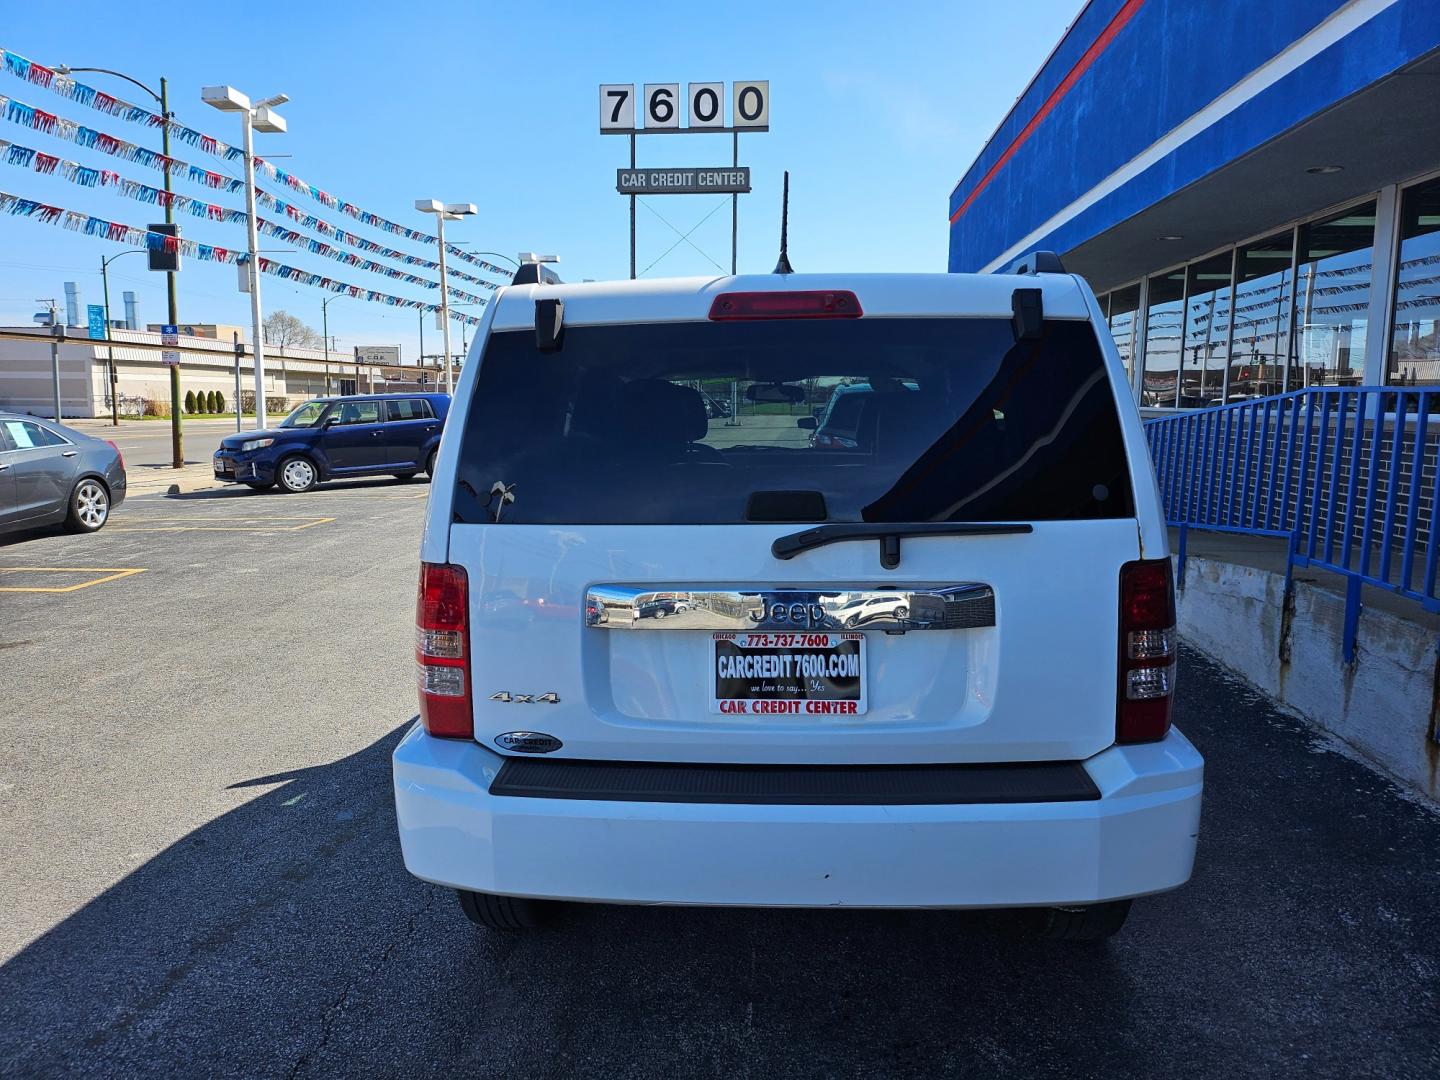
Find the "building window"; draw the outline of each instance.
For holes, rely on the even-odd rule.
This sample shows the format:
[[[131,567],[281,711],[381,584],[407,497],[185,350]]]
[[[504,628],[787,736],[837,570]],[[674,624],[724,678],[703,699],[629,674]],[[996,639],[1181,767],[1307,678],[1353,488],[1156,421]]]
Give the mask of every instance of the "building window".
[[[1394,324],[1386,381],[1399,386],[1440,384],[1440,178],[1402,192],[1401,227]]]
[[[1172,407],[1176,404],[1182,331],[1181,320],[1186,278],[1185,270],[1181,268],[1149,278],[1145,330],[1145,350],[1140,405]]]
[[[1289,354],[1284,391],[1315,385],[1357,385],[1362,381],[1370,296],[1376,204],[1372,201],[1336,215],[1301,226],[1296,285],[1293,346]]]
[[[1231,296],[1233,250],[1222,254],[1191,264],[1187,269],[1184,333],[1184,349],[1182,357],[1179,405],[1188,408],[1207,407],[1223,401]]]
[[[1113,291],[1109,296],[1110,302],[1108,320],[1112,336],[1124,365],[1128,382],[1133,380],[1136,337],[1136,322],[1140,299],[1140,284],[1136,284]]]
[[[1293,228],[1237,248],[1233,340],[1229,362],[1228,397],[1233,400],[1264,396],[1281,392],[1290,338],[1290,303],[1294,277],[1293,270],[1295,237]]]

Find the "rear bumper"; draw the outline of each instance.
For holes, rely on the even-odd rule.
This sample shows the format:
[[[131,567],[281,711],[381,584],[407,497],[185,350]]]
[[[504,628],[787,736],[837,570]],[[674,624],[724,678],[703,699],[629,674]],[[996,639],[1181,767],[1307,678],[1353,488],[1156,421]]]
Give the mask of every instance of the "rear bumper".
[[[1181,885],[1190,877],[1199,823],[1203,761],[1193,746],[1175,729],[1162,743],[1108,749],[1083,763],[1102,795],[1097,801],[945,805],[803,805],[625,802],[495,796],[488,791],[505,758],[477,743],[431,738],[417,722],[392,755],[399,836],[408,870],[424,880],[461,889],[531,897],[608,902],[757,906],[988,907],[1088,903],[1165,891]]]

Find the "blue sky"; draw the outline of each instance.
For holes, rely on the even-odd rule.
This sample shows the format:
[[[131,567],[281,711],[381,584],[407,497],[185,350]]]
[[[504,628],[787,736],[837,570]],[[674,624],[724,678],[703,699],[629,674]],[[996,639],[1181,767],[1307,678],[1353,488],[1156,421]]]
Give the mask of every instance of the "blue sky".
[[[153,84],[165,74],[178,121],[238,145],[239,121],[199,103],[201,85],[229,82],[257,99],[283,90],[289,134],[257,136],[257,152],[307,181],[392,220],[433,231],[412,205],[417,197],[476,203],[479,216],[451,226],[446,239],[511,255],[520,249],[559,253],[566,279],[624,277],[628,272],[628,201],[614,191],[614,169],[628,163],[626,139],[597,134],[597,84],[769,79],[772,130],[741,139],[741,160],[753,168],[754,193],[740,198],[739,270],[766,272],[776,261],[781,170],[791,170],[790,258],[798,270],[944,270],[948,192],[1082,5],[1080,0],[1021,0],[1011,3],[715,3],[707,5],[587,3],[516,4],[355,2],[344,4],[168,4],[73,1],[59,9],[38,2],[9,6],[0,45],[40,63],[114,68]],[[65,280],[80,282],[83,303],[100,303],[99,259],[122,247],[26,219],[0,216],[0,325],[29,324],[38,297],[62,297]],[[721,201],[714,195],[646,199],[639,211],[639,267],[650,277],[712,273],[729,259],[730,210],[720,208],[690,239],[661,257],[678,238],[651,209],[685,232]],[[0,163],[0,190],[135,226],[161,219],[156,207]],[[417,351],[418,314],[343,297],[330,304],[330,329],[343,352],[358,344],[400,343],[408,360]],[[236,290],[236,268],[188,261],[178,281],[182,321],[248,324],[248,300]],[[155,134],[0,73],[0,93],[130,141],[160,148]],[[0,120],[1,138],[160,187],[160,173]],[[728,135],[641,138],[640,165],[728,165]],[[139,293],[141,322],[164,320],[164,279],[133,255],[111,265],[112,315],[126,288]],[[422,298],[436,294],[305,252],[281,252],[274,259],[388,293]],[[266,311],[283,308],[319,328],[322,291],[266,276],[261,285]],[[187,238],[243,249],[244,228],[178,215]],[[328,220],[408,253],[428,252],[295,194],[294,201]],[[177,192],[243,210],[243,196],[211,192],[178,179]],[[145,96],[120,80],[85,74],[89,84],[141,105]],[[191,147],[175,146],[174,156],[220,171],[215,159]],[[426,318],[426,351],[439,344],[433,315]]]

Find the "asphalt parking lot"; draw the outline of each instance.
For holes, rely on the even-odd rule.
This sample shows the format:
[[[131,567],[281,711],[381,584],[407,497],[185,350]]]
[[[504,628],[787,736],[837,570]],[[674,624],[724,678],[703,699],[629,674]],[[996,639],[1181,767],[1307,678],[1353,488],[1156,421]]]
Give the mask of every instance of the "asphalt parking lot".
[[[0,545],[0,846],[0,1075],[352,1075],[825,1077],[1262,1075],[1429,1076],[1440,1074],[1440,819],[1192,653],[1183,654],[1178,722],[1207,756],[1207,796],[1196,877],[1186,889],[1139,903],[1119,938],[1094,948],[1013,941],[999,917],[953,912],[765,911],[583,907],[534,936],[503,937],[469,926],[449,893],[409,878],[400,860],[389,789],[389,754],[413,713],[413,594],[426,484],[385,480],[333,486],[301,497],[220,491],[130,499],[98,536],[30,535]]]

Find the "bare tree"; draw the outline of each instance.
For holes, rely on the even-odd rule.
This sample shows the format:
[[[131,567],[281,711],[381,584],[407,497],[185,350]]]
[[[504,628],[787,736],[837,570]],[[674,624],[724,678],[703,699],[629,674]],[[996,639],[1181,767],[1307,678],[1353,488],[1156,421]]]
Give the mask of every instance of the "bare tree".
[[[265,344],[281,347],[320,347],[322,343],[320,334],[296,317],[283,310],[277,310],[265,317],[262,327]]]

